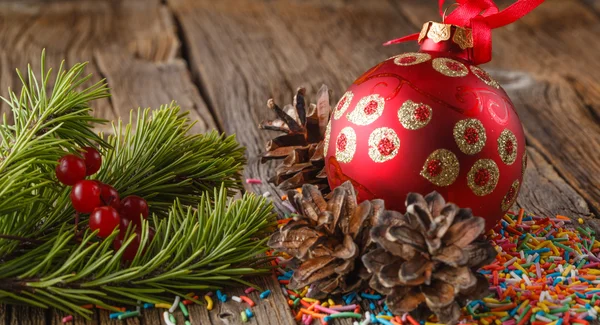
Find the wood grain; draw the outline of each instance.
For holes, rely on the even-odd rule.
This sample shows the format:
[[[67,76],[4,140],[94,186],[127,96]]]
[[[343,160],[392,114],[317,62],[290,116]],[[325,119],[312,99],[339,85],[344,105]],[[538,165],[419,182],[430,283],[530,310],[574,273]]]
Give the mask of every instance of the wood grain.
[[[130,0],[126,1],[52,1],[41,4],[34,2],[9,2],[0,4],[0,41],[3,45],[0,51],[0,88],[16,87],[20,84],[14,72],[13,67],[24,69],[29,62],[35,70],[39,72],[39,60],[42,48],[46,48],[48,67],[58,68],[63,57],[67,64],[89,61],[87,72],[93,74],[93,82],[105,77],[110,81],[112,99],[96,101],[94,105],[96,116],[112,120],[120,116],[128,119],[130,110],[139,107],[157,107],[177,99],[184,110],[189,110],[192,118],[200,120],[193,131],[203,132],[216,126],[192,81],[185,64],[178,57],[180,45],[175,26],[169,11],[156,0],[149,1]],[[5,103],[0,105],[0,113],[8,111]]]
[[[49,311],[38,308],[26,306],[12,306],[10,316],[7,320],[7,324],[14,325],[37,325],[41,321],[46,321],[46,317]]]
[[[534,147],[527,147],[528,159],[528,164],[519,196],[515,208],[522,208],[529,213],[540,216],[550,216],[561,215],[569,217],[576,222],[580,217],[584,220],[586,224],[596,231],[596,233],[600,233],[600,219],[594,217],[587,202],[568,184],[560,176],[550,162],[543,157]]]
[[[47,47],[49,65],[57,67],[60,59],[65,58],[68,63],[90,60],[88,71],[95,74],[95,80],[106,77],[113,98],[95,103],[95,115],[111,119],[118,117],[127,119],[131,108],[161,105],[175,99],[200,122],[193,131],[201,132],[214,127],[236,135],[247,148],[249,164],[244,175],[265,180],[272,176],[272,165],[260,165],[259,158],[265,144],[275,133],[258,130],[257,125],[261,120],[273,118],[264,105],[271,96],[280,104],[290,103],[295,89],[303,85],[313,97],[323,82],[333,90],[333,101],[362,72],[389,56],[418,49],[414,43],[382,48],[384,41],[418,31],[423,20],[439,20],[435,4],[418,0],[390,1],[331,1],[182,0],[129,0],[0,2],[0,88],[18,84],[12,67],[23,68],[28,61],[37,69],[41,48]],[[494,60],[486,67],[503,85],[513,100],[526,129],[529,163],[517,206],[539,215],[561,214],[576,219],[580,217],[593,229],[600,231],[599,221],[592,218],[600,205],[600,61],[596,60],[600,19],[598,3],[587,0],[547,0],[546,4],[518,23],[494,32]],[[252,309],[256,316],[248,324],[294,324],[289,308],[276,280],[269,276],[254,279],[258,285],[274,293]],[[230,301],[216,305],[209,313],[204,306],[189,306],[192,324],[238,324],[245,305]],[[61,323],[63,312],[25,307],[0,307],[0,323],[20,324]],[[141,318],[126,320],[128,324],[163,324],[161,310],[147,309]],[[279,210],[285,212],[274,186],[266,183],[259,185],[247,185],[247,189],[258,193],[271,192]],[[97,311],[91,322],[75,316],[75,324],[122,323],[108,318],[109,311]],[[239,288],[226,291],[230,295],[243,293]],[[340,320],[333,324],[351,324],[350,320]],[[176,313],[179,323],[183,323],[182,313]],[[259,302],[257,292],[250,295]],[[0,112],[7,111],[3,103]]]

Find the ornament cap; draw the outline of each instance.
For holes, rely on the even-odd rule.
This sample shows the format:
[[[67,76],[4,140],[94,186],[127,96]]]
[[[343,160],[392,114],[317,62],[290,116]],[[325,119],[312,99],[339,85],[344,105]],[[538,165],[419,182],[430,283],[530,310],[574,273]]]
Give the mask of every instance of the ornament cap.
[[[429,21],[424,24],[418,38],[418,42],[421,46],[421,50],[427,52],[447,52],[457,57],[471,61],[471,55],[474,44],[473,39],[472,29],[450,24]]]

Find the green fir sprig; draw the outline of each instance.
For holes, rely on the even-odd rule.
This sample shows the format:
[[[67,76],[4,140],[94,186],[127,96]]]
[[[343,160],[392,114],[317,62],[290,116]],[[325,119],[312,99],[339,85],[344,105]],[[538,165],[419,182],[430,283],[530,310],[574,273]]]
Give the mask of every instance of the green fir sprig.
[[[102,151],[104,165],[97,175],[98,179],[116,188],[122,196],[133,194],[144,197],[152,206],[154,212],[166,212],[176,198],[184,204],[192,204],[197,202],[197,197],[205,191],[224,185],[230,190],[241,189],[240,172],[245,163],[244,148],[239,146],[234,136],[227,137],[215,131],[204,134],[187,134],[193,125],[187,117],[188,113],[180,113],[180,109],[174,102],[157,110],[138,110],[135,116],[132,111],[129,124],[123,126],[121,119],[113,127],[114,135],[108,136],[108,147]]]
[[[118,234],[118,230],[104,240],[97,240],[94,232],[86,231],[78,244],[70,227],[65,226],[54,237],[21,256],[0,264],[0,301],[11,303],[24,303],[41,307],[51,307],[84,315],[92,312],[79,306],[92,303],[109,309],[114,304],[135,305],[137,301],[156,303],[168,302],[175,295],[183,296],[191,291],[214,290],[228,285],[239,284],[249,285],[243,277],[267,273],[269,268],[261,267],[261,255],[266,249],[265,241],[275,220],[271,206],[262,198],[248,193],[238,200],[227,198],[227,190],[223,187],[210,195],[203,193],[196,208],[182,205],[177,199],[165,219],[155,216],[151,221],[142,223],[141,248],[148,240],[148,228],[151,223],[156,230],[154,238],[145,251],[140,248],[130,265],[121,263],[121,257],[124,251],[137,235],[129,229],[129,235],[120,250],[115,252],[112,248],[112,241]]]
[[[240,173],[245,163],[244,150],[232,136],[225,136],[214,131],[201,135],[188,134],[192,123],[174,102],[156,110],[144,109],[131,114],[129,123],[125,125],[120,120],[113,124],[113,134],[106,137],[93,133],[93,127],[106,121],[92,117],[89,101],[108,96],[108,89],[104,81],[87,88],[79,89],[91,77],[82,75],[86,64],[77,64],[66,71],[62,64],[50,92],[51,70],[46,71],[43,56],[40,82],[29,66],[25,78],[17,71],[24,85],[19,95],[9,89],[8,103],[12,111],[13,124],[4,116],[0,129],[1,140],[0,147],[0,303],[21,303],[43,307],[50,307],[87,316],[91,312],[79,306],[91,303],[108,308],[115,304],[134,304],[138,301],[149,302],[164,302],[193,290],[207,290],[246,282],[246,277],[267,272],[264,263],[265,239],[274,225],[272,206],[263,198],[248,194],[236,200],[229,197],[241,188]],[[101,239],[87,229],[87,216],[83,215],[77,228],[74,223],[75,214],[69,198],[70,188],[59,183],[54,172],[58,159],[69,152],[77,154],[82,146],[97,146],[102,153],[103,163],[99,172],[91,178],[114,186],[122,197],[133,194],[147,198],[152,216],[140,229],[115,230],[109,238]],[[141,242],[134,261],[123,263],[123,251],[139,238]],[[126,232],[122,247],[116,252],[111,244],[120,231]],[[154,240],[149,241],[150,228],[155,230]]]

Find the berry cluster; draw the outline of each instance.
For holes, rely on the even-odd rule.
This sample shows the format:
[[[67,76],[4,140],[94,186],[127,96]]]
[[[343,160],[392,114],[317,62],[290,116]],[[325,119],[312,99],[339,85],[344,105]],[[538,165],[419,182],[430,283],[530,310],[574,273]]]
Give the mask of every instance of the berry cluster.
[[[102,163],[102,157],[96,149],[91,147],[83,147],[81,157],[71,154],[63,156],[56,167],[56,175],[59,181],[65,185],[72,186],[70,197],[73,206],[77,213],[89,214],[89,228],[94,231],[98,231],[97,236],[103,238],[108,237],[118,226],[121,231],[113,243],[114,250],[119,250],[123,244],[125,232],[131,223],[135,226],[136,237],[123,253],[123,260],[132,260],[136,254],[141,240],[141,221],[148,218],[149,212],[148,204],[143,198],[133,195],[128,196],[121,200],[118,191],[113,187],[96,180],[85,180],[86,176],[94,175],[100,168]],[[148,244],[153,239],[154,231],[150,227]]]

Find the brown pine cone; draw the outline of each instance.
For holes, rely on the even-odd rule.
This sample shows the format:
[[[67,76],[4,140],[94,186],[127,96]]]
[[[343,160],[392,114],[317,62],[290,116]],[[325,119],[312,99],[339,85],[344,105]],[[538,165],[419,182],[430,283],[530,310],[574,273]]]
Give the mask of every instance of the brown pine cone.
[[[484,219],[473,216],[470,209],[460,209],[452,203],[447,204],[441,195],[436,192],[432,192],[424,198],[421,194],[410,193],[406,201],[407,211],[405,215],[390,211],[381,214],[371,232],[371,237],[380,247],[362,256],[362,261],[372,275],[370,284],[373,289],[387,295],[386,301],[390,309],[395,313],[420,312],[427,308],[438,316],[440,323],[455,324],[460,316],[460,305],[468,299],[478,299],[487,294],[489,284],[486,278],[476,272],[478,268],[493,261],[497,252],[488,241],[478,239],[484,231],[485,225]]]
[[[300,215],[271,236],[268,245],[275,250],[286,252],[297,259],[299,264],[290,282],[290,288],[300,289],[308,285],[314,285],[310,296],[319,298],[329,294],[345,293],[367,286],[369,274],[359,258],[375,246],[370,237],[369,233],[373,223],[384,212],[384,204],[382,200],[365,201],[360,204],[357,203],[356,192],[349,181],[334,189],[327,201],[317,187],[306,183],[302,188],[302,193],[290,194],[292,201]]]
[[[262,163],[274,159],[283,159],[282,163],[275,169],[275,176],[269,180],[281,189],[286,190],[299,188],[304,184],[315,184],[321,191],[330,192],[324,168],[324,140],[326,128],[329,121],[331,109],[330,104],[330,92],[324,84],[317,94],[317,104],[308,104],[303,87],[298,89],[293,101],[293,105],[288,105],[282,109],[270,99],[267,104],[268,108],[274,110],[278,117],[274,120],[261,122],[258,128],[285,132],[285,134],[278,136],[267,143],[266,150],[261,159]]]

